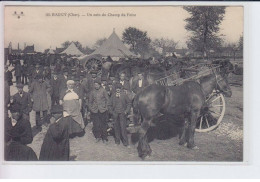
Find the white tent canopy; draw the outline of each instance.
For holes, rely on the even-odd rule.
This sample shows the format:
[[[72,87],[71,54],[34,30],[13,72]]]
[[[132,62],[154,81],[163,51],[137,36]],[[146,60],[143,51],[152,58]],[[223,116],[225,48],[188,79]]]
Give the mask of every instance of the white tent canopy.
[[[65,54],[69,55],[80,56],[84,55],[76,46],[74,42],[72,42],[65,50],[60,53],[61,54]]]
[[[104,57],[110,56],[113,57],[117,57],[122,58],[127,56],[131,57],[132,56],[136,56],[136,55],[129,51],[129,50],[123,43],[115,32],[114,30],[113,32],[107,40],[98,48],[91,54],[90,55],[100,54],[101,55]]]

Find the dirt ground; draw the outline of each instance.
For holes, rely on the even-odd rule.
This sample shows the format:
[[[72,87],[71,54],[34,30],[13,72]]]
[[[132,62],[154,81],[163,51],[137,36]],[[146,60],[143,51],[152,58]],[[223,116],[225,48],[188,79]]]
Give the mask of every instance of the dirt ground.
[[[177,137],[165,140],[153,140],[150,144],[152,151],[152,155],[144,160],[149,161],[243,161],[243,86],[231,86],[232,91],[233,93],[231,98],[226,98],[226,110],[225,115],[220,125],[216,130],[206,133],[195,133],[195,142],[199,149],[197,150],[192,150],[178,144],[179,141]],[[131,144],[129,148],[123,146],[122,144],[118,146],[115,145],[113,137],[109,136],[109,141],[107,145],[101,142],[96,143],[93,135],[91,131],[92,127],[92,124],[88,124],[85,130],[86,134],[82,137],[77,137],[70,140],[70,160],[75,161],[143,161],[138,157],[137,148],[137,144],[135,145]],[[28,145],[35,151],[38,157],[39,157],[40,150],[43,140],[49,126],[43,126],[41,132],[35,135],[32,144]],[[30,115],[31,119],[31,123],[34,132],[35,120],[35,113],[32,111]],[[11,89],[11,95],[15,94],[16,90],[13,86]],[[130,139],[130,133],[129,135],[129,141]]]

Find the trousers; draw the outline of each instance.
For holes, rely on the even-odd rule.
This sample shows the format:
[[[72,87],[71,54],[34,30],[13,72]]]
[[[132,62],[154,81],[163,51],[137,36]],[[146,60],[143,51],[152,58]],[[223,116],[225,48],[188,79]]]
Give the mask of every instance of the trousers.
[[[119,144],[120,142],[120,138],[122,141],[123,145],[128,146],[128,140],[126,128],[126,115],[123,113],[117,113],[113,115],[114,119],[115,124],[114,122],[115,136],[115,143]]]
[[[40,112],[41,111],[36,112],[36,126],[40,126],[44,123],[47,122],[47,110],[45,111],[43,111],[43,119],[41,123]]]
[[[98,110],[98,113],[92,113],[91,115],[93,122],[93,133],[96,139],[97,138],[101,138],[102,140],[106,140],[107,142],[107,126],[108,128],[107,123],[107,111],[103,112],[105,113],[100,113]]]

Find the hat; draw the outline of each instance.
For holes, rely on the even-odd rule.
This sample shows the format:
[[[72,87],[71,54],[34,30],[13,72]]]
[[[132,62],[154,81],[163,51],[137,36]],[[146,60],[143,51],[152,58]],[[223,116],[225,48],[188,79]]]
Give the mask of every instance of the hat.
[[[15,103],[11,103],[9,107],[7,108],[9,109],[11,113],[20,112],[21,112],[21,106],[19,104]]]
[[[119,83],[117,83],[115,87],[117,89],[121,89],[122,87],[123,86]]]
[[[91,73],[89,74],[97,74],[97,71],[93,70],[89,72]]]
[[[21,83],[19,83],[15,86],[18,88],[23,88],[25,86]]]
[[[102,84],[101,83],[101,79],[100,78],[96,78],[94,81],[94,83]]]
[[[58,114],[63,112],[63,108],[62,105],[53,105],[51,109],[51,114]]]
[[[71,85],[76,83],[72,80],[68,80],[67,83],[67,85]]]

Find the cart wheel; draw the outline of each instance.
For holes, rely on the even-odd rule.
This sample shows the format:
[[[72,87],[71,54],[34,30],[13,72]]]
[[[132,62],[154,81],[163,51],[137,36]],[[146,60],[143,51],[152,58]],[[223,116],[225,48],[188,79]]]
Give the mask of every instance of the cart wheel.
[[[206,100],[206,106],[203,110],[199,118],[198,119],[195,132],[196,131],[199,132],[206,132],[211,131],[217,128],[221,122],[224,116],[225,112],[225,101],[224,96],[220,93],[213,92]]]

